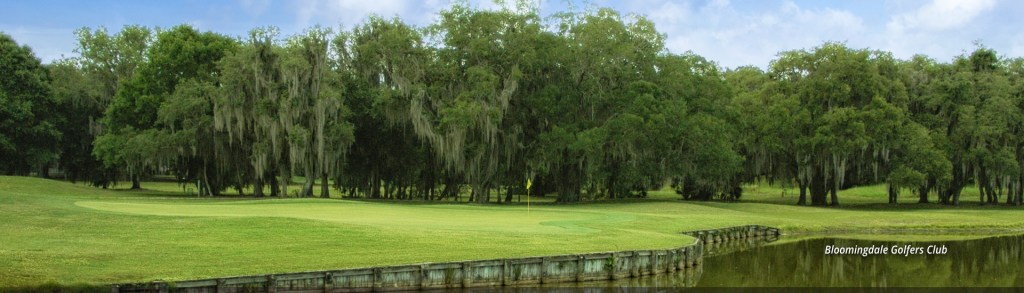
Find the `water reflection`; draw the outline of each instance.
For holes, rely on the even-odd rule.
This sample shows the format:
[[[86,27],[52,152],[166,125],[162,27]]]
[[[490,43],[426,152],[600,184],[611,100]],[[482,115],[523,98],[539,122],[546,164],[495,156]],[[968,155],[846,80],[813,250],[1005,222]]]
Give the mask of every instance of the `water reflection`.
[[[915,242],[858,240],[826,238],[765,245],[767,239],[708,245],[703,265],[672,273],[637,278],[598,282],[550,284],[543,287],[611,288],[634,287],[898,287],[1024,287],[1024,235],[958,241],[937,241]],[[919,254],[906,256],[902,254],[854,255],[827,255],[823,252],[828,244],[838,247],[899,246],[909,245],[914,247],[943,246],[947,248],[946,254],[936,255]]]
[[[697,285],[702,287],[729,286],[769,287],[773,286],[854,287],[948,287],[953,286],[1024,287],[1024,235],[960,241],[910,242],[837,239],[830,238],[806,240],[782,244],[765,246],[709,258],[704,260],[704,272]],[[931,245],[947,247],[947,254],[919,254],[906,256],[902,254],[856,255],[825,255],[825,248],[828,244],[837,247],[866,247],[870,246],[901,247],[909,245],[926,249]]]
[[[780,236],[774,235],[768,235],[770,236],[754,237],[715,243],[711,242],[704,245],[704,257],[714,257],[720,255],[730,254],[735,252],[744,251],[769,244],[778,240]]]
[[[703,266],[696,266],[683,270],[669,273],[654,275],[650,275],[637,278],[626,278],[608,281],[583,282],[577,283],[565,283],[545,285],[545,287],[611,288],[632,287],[696,287],[703,275]]]

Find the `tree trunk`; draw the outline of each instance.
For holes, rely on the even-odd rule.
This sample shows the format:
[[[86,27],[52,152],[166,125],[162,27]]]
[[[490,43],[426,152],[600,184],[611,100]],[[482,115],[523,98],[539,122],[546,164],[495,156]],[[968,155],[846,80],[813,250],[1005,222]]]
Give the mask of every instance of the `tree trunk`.
[[[1018,206],[1024,204],[1024,174],[1022,174],[1018,179],[1017,189],[1015,192],[1015,196],[1016,200],[1015,200],[1014,204]]]
[[[623,198],[626,196],[620,193],[621,188],[618,183],[619,171],[619,166],[617,160],[606,158],[606,160],[611,160],[612,162],[609,167],[610,171],[610,175],[608,176],[606,185],[607,189],[606,193],[608,198],[612,199],[619,198]]]
[[[949,184],[949,185],[945,191],[941,193],[940,200],[941,204],[952,205],[959,205],[959,197],[964,186],[964,173],[954,167],[952,179]]]
[[[1003,186],[1004,182],[1002,180],[1000,176],[995,176],[995,190],[994,194],[992,198],[992,203],[994,204],[998,204],[1000,197],[1003,193]]]
[[[827,199],[828,191],[826,179],[824,177],[823,170],[815,170],[811,177],[809,186],[811,198],[812,205],[817,206],[823,206],[827,205]]]
[[[998,195],[995,188],[993,187],[991,183],[989,183],[987,187],[987,195],[988,203],[993,204],[997,203],[998,201]]]
[[[321,197],[326,198],[330,198],[329,186],[329,182],[327,173],[322,171],[321,176]]]
[[[280,180],[279,186],[281,189],[280,196],[283,197],[288,197],[288,187],[290,180],[290,175],[288,171],[282,168],[281,170],[282,170],[280,175],[278,179]]]
[[[986,198],[985,198],[987,194],[986,189],[988,186],[988,182],[984,168],[979,166],[978,172],[976,173],[975,180],[979,193],[979,205],[986,205]]]
[[[505,203],[510,203],[512,202],[513,194],[513,189],[515,189],[511,186],[506,186],[506,190]]]
[[[132,184],[131,189],[135,190],[140,189],[141,189],[141,187],[139,175],[135,174],[134,174],[132,175],[131,176],[131,180]]]
[[[950,186],[943,190],[937,190],[937,193],[940,204],[947,205],[951,204],[952,186],[955,183],[951,181]]]
[[[577,165],[573,163],[565,164],[558,169],[561,169],[558,175],[562,179],[556,181],[558,192],[557,202],[580,202],[581,177]]]
[[[888,184],[888,188],[887,188],[889,200],[889,204],[897,204],[898,191],[897,190],[892,184]]]
[[[807,192],[808,184],[803,180],[799,180],[798,178],[797,182],[799,187],[800,192],[799,193],[798,205],[807,205]]]
[[[457,200],[458,189],[458,185],[455,179],[445,174],[442,178],[444,186],[438,197],[439,200],[443,200],[445,199],[452,198]]]
[[[313,188],[316,178],[314,174],[313,176],[311,172],[305,174],[305,181],[302,188],[301,192],[300,197],[312,197],[313,193]]]
[[[381,197],[381,180],[375,175],[371,176],[371,180],[369,188],[369,198],[378,199],[382,198]]]
[[[209,180],[204,167],[203,174],[203,178],[201,181],[200,194],[204,196],[212,196],[212,192],[211,190]]]
[[[478,183],[474,185],[474,193],[476,197],[475,200],[478,203],[488,203],[490,195],[489,192],[489,187],[487,187],[485,183]],[[479,192],[477,188],[477,187],[479,187]]]
[[[40,177],[43,178],[49,179],[50,178],[50,174],[49,172],[51,164],[52,163],[45,163],[40,167],[39,174]]]
[[[264,185],[262,180],[256,180],[253,185],[254,191],[254,196],[257,197],[264,197]]]
[[[957,189],[952,195],[952,205],[957,206],[959,205],[959,200],[961,192],[961,190]]]
[[[202,171],[203,175],[203,184],[206,190],[206,194],[205,195],[209,196],[213,196],[214,194],[212,189],[210,186],[210,180],[209,180],[207,164],[206,160],[203,160],[203,167]]]
[[[837,194],[840,187],[843,176],[845,176],[845,165],[846,159],[839,159],[840,156],[834,153],[831,156],[831,163],[828,169],[831,169],[830,172],[825,172],[825,174],[831,173],[830,188],[830,206],[839,206],[839,203]]]
[[[279,197],[281,196],[280,192],[279,183],[276,178],[272,177],[270,179],[270,186],[271,192],[270,196],[275,197]]]
[[[918,203],[929,203],[928,194],[929,192],[934,186],[936,184],[935,179],[933,176],[929,176],[926,182],[918,192],[919,194],[919,199]]]
[[[839,206],[839,203],[837,195],[838,185],[838,180],[833,180],[834,183],[832,185],[830,189],[831,204],[829,205],[834,206]]]
[[[1013,204],[1014,196],[1014,192],[1015,186],[1014,182],[1010,182],[1007,184],[1006,193],[1006,203],[1007,205],[1011,205]]]

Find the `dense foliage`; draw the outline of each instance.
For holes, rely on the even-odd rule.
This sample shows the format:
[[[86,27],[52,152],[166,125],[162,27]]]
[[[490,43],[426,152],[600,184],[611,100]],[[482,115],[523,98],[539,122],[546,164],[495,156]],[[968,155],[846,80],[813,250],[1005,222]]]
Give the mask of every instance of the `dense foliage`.
[[[897,203],[901,192],[912,191],[919,202],[928,202],[930,194],[944,204],[959,205],[961,190],[972,183],[979,188],[983,202],[1021,205],[1024,184],[1024,60],[1003,58],[983,46],[946,64],[922,56],[900,61],[887,52],[850,48],[841,43],[827,43],[812,49],[781,52],[766,70],[749,66],[726,70],[693,53],[675,54],[664,49],[664,38],[646,18],[604,9],[560,13],[545,19],[529,6],[500,10],[477,10],[457,5],[441,12],[435,24],[418,29],[397,19],[374,17],[347,31],[318,27],[284,38],[273,28],[256,28],[246,38],[236,39],[182,25],[161,31],[131,25],[112,35],[104,29],[77,31],[80,56],[44,66],[25,48],[3,35],[0,68],[4,77],[0,94],[2,173],[25,174],[57,164],[67,178],[106,187],[113,181],[129,179],[137,189],[145,175],[174,174],[182,184],[194,184],[201,195],[216,195],[229,188],[262,196],[328,196],[332,186],[344,196],[438,200],[468,194],[475,203],[511,201],[530,178],[534,194],[554,194],[560,202],[646,196],[646,191],[669,184],[686,199],[740,199],[744,183],[765,181],[799,188],[798,204],[839,205],[838,191],[852,186],[883,183],[889,186],[889,203]],[[287,190],[294,175],[308,178],[300,190]]]
[[[60,133],[57,129],[60,117],[52,114],[57,105],[51,92],[48,73],[28,47],[18,46],[12,38],[5,34],[0,34],[0,98],[0,159],[0,171],[9,174],[27,174],[31,171],[45,169],[56,156],[56,144],[60,137]]]

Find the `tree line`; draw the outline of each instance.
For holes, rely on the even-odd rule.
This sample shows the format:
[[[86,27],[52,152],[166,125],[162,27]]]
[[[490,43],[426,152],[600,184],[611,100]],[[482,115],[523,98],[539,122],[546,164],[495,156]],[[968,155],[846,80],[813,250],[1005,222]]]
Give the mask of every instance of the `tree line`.
[[[602,8],[540,16],[535,7],[521,5],[515,9],[482,10],[454,4],[427,27],[414,27],[397,18],[371,17],[349,30],[315,27],[288,37],[271,27],[253,29],[247,36],[235,38],[182,25],[162,30],[129,25],[116,32],[86,28],[76,31],[79,56],[42,64],[29,49],[0,33],[0,155],[0,173],[46,175],[57,165],[65,178],[104,187],[127,180],[137,189],[148,175],[173,174],[182,184],[194,184],[203,196],[250,189],[255,196],[313,196],[317,183],[322,197],[334,192],[355,197],[438,200],[457,198],[465,190],[473,202],[508,202],[531,178],[534,194],[555,194],[559,202],[646,196],[647,191],[669,184],[686,199],[740,199],[743,184],[758,181],[792,185],[800,190],[798,204],[839,205],[838,191],[856,185],[887,183],[890,203],[909,190],[918,202],[929,202],[929,195],[944,204],[957,205],[964,187],[976,185],[983,203],[1021,204],[1024,193],[1024,59],[1003,57],[983,45],[944,64],[921,54],[902,61],[883,51],[853,48],[833,41],[811,49],[780,52],[766,69],[750,66],[728,69],[693,53],[671,54],[651,20]],[[308,178],[298,190],[288,190],[294,175]]]

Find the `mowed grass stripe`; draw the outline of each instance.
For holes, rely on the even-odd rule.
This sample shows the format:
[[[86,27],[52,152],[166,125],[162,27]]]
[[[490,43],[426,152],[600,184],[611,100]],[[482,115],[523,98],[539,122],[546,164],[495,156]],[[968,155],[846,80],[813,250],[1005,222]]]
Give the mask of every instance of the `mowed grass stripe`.
[[[652,199],[567,205],[535,204],[528,212],[525,205],[489,205],[377,202],[311,199],[280,199],[262,200],[190,198],[168,191],[113,191],[36,178],[0,177],[0,286],[34,285],[50,281],[62,283],[104,283],[186,279],[411,263],[498,258],[604,251],[674,247],[692,240],[680,231],[750,224],[777,226],[788,232],[869,231],[901,229],[996,229],[1007,231],[1024,228],[1024,210],[1017,208],[949,208],[937,206],[883,209],[802,207],[769,203],[778,195],[751,193],[749,202],[733,203],[680,201],[668,194],[652,193]],[[876,195],[863,195],[865,202]]]
[[[286,199],[266,201],[256,204],[219,203],[215,204],[186,204],[86,201],[75,202],[79,206],[104,211],[142,215],[171,216],[244,217],[279,217],[323,221],[335,223],[381,227],[392,229],[425,229],[471,231],[564,234],[580,234],[600,232],[600,230],[585,226],[589,224],[611,224],[632,220],[633,216],[623,213],[603,213],[583,211],[568,212],[564,210],[540,209],[535,208],[530,211],[514,208],[481,207],[477,206],[372,204],[351,204],[347,201],[335,200],[293,200]]]

